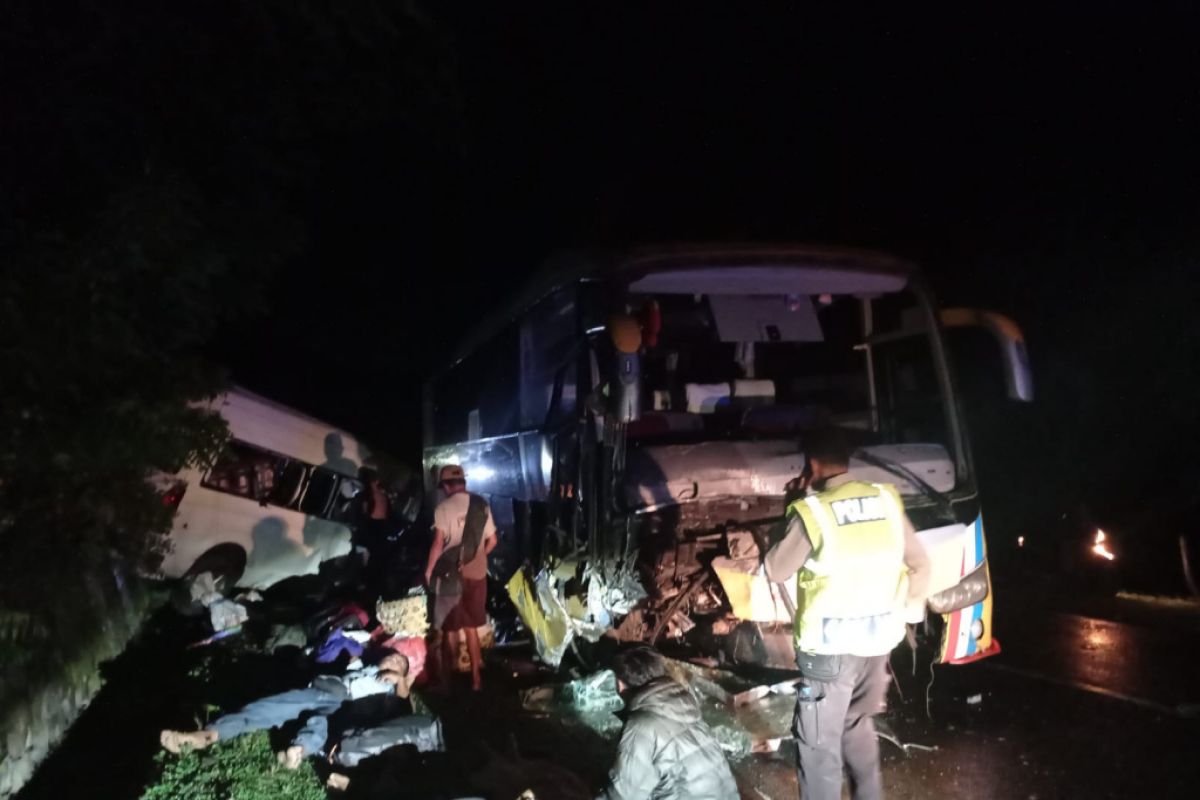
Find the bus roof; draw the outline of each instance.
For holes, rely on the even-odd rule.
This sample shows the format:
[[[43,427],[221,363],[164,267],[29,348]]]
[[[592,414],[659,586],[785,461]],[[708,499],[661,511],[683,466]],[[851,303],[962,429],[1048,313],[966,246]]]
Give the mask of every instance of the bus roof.
[[[538,272],[515,293],[462,338],[447,368],[460,362],[549,294],[562,287],[581,280],[626,276],[631,282],[647,274],[691,269],[789,267],[893,276],[905,281],[918,270],[912,263],[879,252],[834,246],[782,244],[690,243],[644,246],[620,250],[595,250],[571,251],[551,257]]]

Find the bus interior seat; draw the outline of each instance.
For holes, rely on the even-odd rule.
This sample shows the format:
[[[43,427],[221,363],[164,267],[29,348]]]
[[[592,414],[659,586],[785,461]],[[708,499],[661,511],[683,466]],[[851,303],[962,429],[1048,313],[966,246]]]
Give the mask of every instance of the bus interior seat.
[[[714,383],[710,384],[686,383],[685,388],[687,411],[693,414],[711,414],[721,407],[727,407],[730,403],[732,391],[730,383]]]

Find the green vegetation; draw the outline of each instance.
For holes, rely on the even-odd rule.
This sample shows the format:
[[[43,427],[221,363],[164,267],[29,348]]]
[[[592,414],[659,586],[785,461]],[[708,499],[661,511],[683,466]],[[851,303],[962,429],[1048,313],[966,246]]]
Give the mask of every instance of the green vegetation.
[[[306,760],[297,770],[289,770],[279,764],[270,747],[268,735],[263,732],[219,743],[204,751],[187,751],[178,756],[163,753],[156,759],[162,774],[142,793],[141,800],[325,800],[326,794],[310,762]]]

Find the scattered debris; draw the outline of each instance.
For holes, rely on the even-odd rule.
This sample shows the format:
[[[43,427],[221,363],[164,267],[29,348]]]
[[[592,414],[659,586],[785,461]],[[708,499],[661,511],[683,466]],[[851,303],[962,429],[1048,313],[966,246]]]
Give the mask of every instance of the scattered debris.
[[[896,735],[888,729],[881,726],[877,722],[876,727],[876,732],[877,738],[887,741],[899,748],[906,756],[912,751],[934,752],[938,750],[938,746],[929,746],[912,743],[904,742]]]
[[[533,638],[538,657],[545,663],[555,668],[559,665],[574,635],[565,608],[550,589],[546,580],[530,581],[525,574],[524,569],[518,569],[507,583],[507,591],[525,627]]]
[[[521,696],[522,709],[538,714],[561,715],[567,719],[575,721],[606,737],[614,736],[621,730],[622,722],[614,713],[624,708],[624,703],[618,693],[615,675],[609,670],[602,670],[588,677],[562,684],[538,686],[524,691]]]
[[[968,705],[977,705],[981,703],[983,698],[982,694],[976,694],[968,697],[966,701]]]
[[[286,647],[293,647],[302,649],[307,646],[307,637],[302,626],[295,624],[288,625],[278,624],[271,626],[270,633],[264,647],[270,653]]]
[[[226,629],[197,642],[192,643],[187,647],[191,649],[206,646],[221,640],[235,635],[241,633],[242,629],[240,625],[235,627]]]

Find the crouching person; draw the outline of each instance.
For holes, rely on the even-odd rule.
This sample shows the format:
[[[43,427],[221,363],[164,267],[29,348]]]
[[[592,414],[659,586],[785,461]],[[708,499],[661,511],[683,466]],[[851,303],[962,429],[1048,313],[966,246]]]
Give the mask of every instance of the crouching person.
[[[328,717],[340,708],[343,703],[375,695],[393,693],[401,697],[408,697],[410,684],[408,658],[392,651],[380,659],[377,664],[348,672],[342,676],[319,676],[306,688],[293,690],[259,699],[232,713],[220,717],[203,730],[190,732],[165,730],[160,735],[161,746],[173,753],[179,753],[185,746],[197,749],[203,749],[218,741],[228,740],[243,734],[277,727],[307,714],[311,714],[280,759],[289,768],[296,769],[306,757],[320,754],[328,737]]]
[[[613,666],[619,690],[625,698],[628,716],[618,747],[617,760],[610,773],[608,784],[598,800],[736,800],[738,792],[727,761],[707,725],[702,721],[699,706],[689,689],[669,677],[662,657],[650,647],[638,646],[618,655]]]

